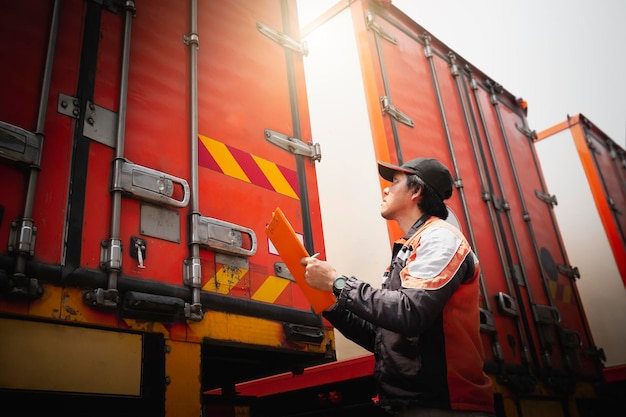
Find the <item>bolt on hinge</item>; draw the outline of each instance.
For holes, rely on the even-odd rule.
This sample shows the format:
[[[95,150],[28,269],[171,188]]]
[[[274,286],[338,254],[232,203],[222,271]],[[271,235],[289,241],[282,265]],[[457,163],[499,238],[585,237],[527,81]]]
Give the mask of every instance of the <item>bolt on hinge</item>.
[[[533,141],[537,139],[537,134],[535,130],[532,130],[520,124],[515,123],[515,125],[518,130],[525,136]]]

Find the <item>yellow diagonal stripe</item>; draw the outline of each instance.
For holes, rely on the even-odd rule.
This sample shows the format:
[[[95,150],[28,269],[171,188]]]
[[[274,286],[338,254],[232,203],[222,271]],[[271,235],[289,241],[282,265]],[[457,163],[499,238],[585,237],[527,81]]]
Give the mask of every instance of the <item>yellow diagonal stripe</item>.
[[[224,144],[215,140],[202,135],[198,136],[207,149],[211,154],[222,171],[227,175],[250,183],[251,182],[239,164]]]
[[[273,303],[287,286],[290,281],[286,279],[281,278],[274,276],[269,276],[255,293],[252,297],[253,300],[266,302]]]
[[[216,276],[208,280],[206,284],[203,286],[203,290],[220,293],[221,294],[227,294],[231,288],[235,286],[247,272],[247,270],[239,268],[235,268],[227,266],[223,266],[216,274]]]
[[[268,180],[277,192],[293,198],[298,199],[297,195],[282,173],[281,173],[276,164],[270,161],[251,155],[263,173],[264,173]]]

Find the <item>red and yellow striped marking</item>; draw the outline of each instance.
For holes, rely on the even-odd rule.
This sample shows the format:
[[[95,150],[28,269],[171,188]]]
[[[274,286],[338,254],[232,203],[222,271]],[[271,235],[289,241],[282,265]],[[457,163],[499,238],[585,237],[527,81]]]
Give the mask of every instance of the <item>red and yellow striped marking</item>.
[[[222,265],[215,275],[207,281],[203,287],[203,290],[223,294],[228,294],[245,276],[249,271],[241,268],[234,268],[227,265]],[[274,276],[268,276],[263,283],[250,297],[252,300],[270,303],[274,303],[287,287],[291,281],[290,280]]]
[[[557,281],[550,280],[548,284],[549,286],[550,292],[552,299],[560,301],[564,303],[571,303],[572,299],[572,290],[571,286],[559,284]]]
[[[256,301],[260,301],[269,303],[273,303],[287,287],[290,281],[286,279],[274,276],[269,276],[264,282],[258,290],[253,294],[251,298]]]
[[[299,190],[297,178],[297,172],[278,165],[273,162],[248,153],[203,135],[199,135],[199,154],[198,159],[199,165],[238,179],[276,192],[295,199],[299,201]]]

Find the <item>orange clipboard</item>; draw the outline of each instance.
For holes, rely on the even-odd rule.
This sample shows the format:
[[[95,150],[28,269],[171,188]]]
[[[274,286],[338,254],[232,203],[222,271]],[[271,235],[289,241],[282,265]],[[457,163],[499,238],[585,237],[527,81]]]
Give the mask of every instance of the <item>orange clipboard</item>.
[[[301,259],[310,255],[308,253],[281,209],[278,206],[273,213],[271,221],[266,227],[265,232],[279,253],[281,258],[285,263],[288,269],[310,303],[315,313],[319,314],[327,308],[335,303],[335,298],[332,293],[318,290],[308,285],[304,277],[305,267],[300,264]]]

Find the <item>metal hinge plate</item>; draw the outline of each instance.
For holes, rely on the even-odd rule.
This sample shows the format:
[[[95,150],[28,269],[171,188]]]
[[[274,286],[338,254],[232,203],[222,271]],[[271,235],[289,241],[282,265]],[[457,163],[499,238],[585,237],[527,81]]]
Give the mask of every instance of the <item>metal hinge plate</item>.
[[[319,143],[310,143],[308,144],[299,139],[291,137],[281,133],[267,129],[265,129],[264,134],[267,141],[293,154],[305,156],[314,161],[321,161],[321,148]]]
[[[377,23],[374,20],[373,14],[368,12],[366,18],[366,24],[369,29],[373,31],[379,36],[397,46],[398,42],[396,38],[390,34]]]
[[[118,118],[118,114],[88,101],[83,126],[83,135],[89,138],[112,148],[116,148],[116,134]],[[60,93],[57,105],[57,112],[76,119],[80,118],[80,102],[77,98],[64,94]]]
[[[298,53],[303,56],[308,55],[308,48],[306,42],[299,42],[295,40],[287,35],[279,31],[272,28],[261,22],[257,22],[256,25],[258,31],[267,37],[281,46],[288,48]]]
[[[547,193],[537,190],[535,190],[535,194],[537,198],[544,202],[553,206],[559,205],[557,199],[555,195],[551,195]]]
[[[383,113],[387,113],[397,121],[406,125],[410,127],[414,127],[414,123],[411,118],[399,110],[394,107],[390,100],[387,96],[381,96],[380,99],[382,110]]]

